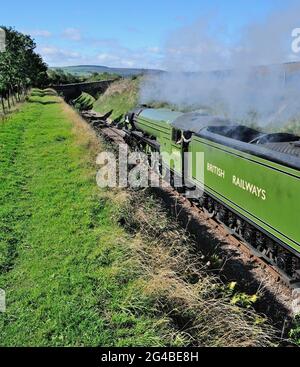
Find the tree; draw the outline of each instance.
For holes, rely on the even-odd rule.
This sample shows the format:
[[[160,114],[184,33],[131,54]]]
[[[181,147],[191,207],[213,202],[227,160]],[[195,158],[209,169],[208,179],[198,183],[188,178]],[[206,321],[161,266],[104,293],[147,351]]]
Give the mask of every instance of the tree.
[[[10,27],[2,27],[6,33],[6,47],[5,51],[0,53],[0,94],[3,107],[3,98],[7,99],[9,109],[11,104],[15,102],[14,98],[20,100],[20,95],[31,86],[38,87],[43,87],[48,84],[47,66],[42,59],[35,51],[36,45],[32,38],[28,35],[23,34]]]
[[[77,76],[67,72],[62,69],[50,69],[48,72],[49,79],[49,83],[52,85],[59,85],[66,84],[79,83],[85,80],[81,77]]]

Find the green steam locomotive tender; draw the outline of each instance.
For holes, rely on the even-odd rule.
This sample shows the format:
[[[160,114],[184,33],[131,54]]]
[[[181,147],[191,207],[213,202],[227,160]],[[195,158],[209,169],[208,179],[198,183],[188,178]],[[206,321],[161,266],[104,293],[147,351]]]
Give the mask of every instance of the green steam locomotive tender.
[[[204,188],[204,194],[192,199],[212,217],[223,223],[227,228],[283,273],[289,282],[294,283],[300,281],[300,233],[299,210],[300,188],[300,138],[294,135],[285,133],[265,134],[245,126],[240,125],[226,119],[199,113],[182,113],[164,109],[155,109],[141,108],[129,113],[126,117],[124,130],[127,134],[128,143],[147,153],[154,151],[160,152],[162,165],[167,167],[172,176],[184,178],[184,187]],[[204,153],[204,167],[199,167],[196,157],[197,153]],[[185,162],[183,152],[190,152],[191,162]],[[202,169],[205,178],[202,183],[197,172]],[[170,162],[163,157],[171,154],[173,158]]]

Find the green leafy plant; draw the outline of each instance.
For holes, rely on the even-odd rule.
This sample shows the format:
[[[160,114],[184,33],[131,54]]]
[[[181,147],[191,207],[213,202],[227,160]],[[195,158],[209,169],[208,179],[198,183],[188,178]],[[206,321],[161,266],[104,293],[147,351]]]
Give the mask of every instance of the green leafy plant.
[[[297,315],[295,318],[293,327],[292,328],[290,331],[289,335],[292,341],[296,344],[300,346],[300,315]]]

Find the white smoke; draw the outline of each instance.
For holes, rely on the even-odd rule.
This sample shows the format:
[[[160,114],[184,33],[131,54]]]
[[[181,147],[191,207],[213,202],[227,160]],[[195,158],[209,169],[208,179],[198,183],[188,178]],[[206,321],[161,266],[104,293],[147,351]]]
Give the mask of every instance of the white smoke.
[[[297,71],[291,71],[294,65],[283,65],[283,63],[300,60],[299,55],[292,53],[292,30],[300,27],[300,5],[294,5],[290,7],[271,14],[264,21],[249,25],[241,30],[239,34],[231,34],[228,27],[217,23],[214,17],[207,17],[173,32],[167,40],[164,51],[164,67],[167,73],[149,77],[145,81],[141,90],[141,103],[164,102],[192,109],[207,107],[216,113],[244,120],[251,118],[264,125],[284,121],[298,115],[300,111],[300,103],[298,99],[300,88],[300,64]]]

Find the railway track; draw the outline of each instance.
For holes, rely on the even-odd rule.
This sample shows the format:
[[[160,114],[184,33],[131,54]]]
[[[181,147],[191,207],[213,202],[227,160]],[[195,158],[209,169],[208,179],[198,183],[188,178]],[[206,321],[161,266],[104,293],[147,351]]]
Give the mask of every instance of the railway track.
[[[275,318],[279,324],[282,321],[283,328],[287,321],[300,313],[300,283],[292,284],[289,279],[271,264],[267,262],[265,258],[253,248],[244,242],[234,233],[221,222],[207,214],[205,210],[199,207],[167,184],[163,183],[160,187],[151,189],[164,201],[165,205],[182,224],[196,239],[199,244],[201,241],[201,251],[207,254],[207,259],[215,252],[222,255],[223,261],[222,269],[211,269],[218,270],[227,280],[236,280],[248,291],[259,292],[262,294],[261,305],[258,306],[259,310],[273,317],[276,314]],[[125,144],[125,132],[111,125],[107,124],[105,120],[101,120],[97,114],[83,114],[83,116],[102,137],[116,145],[121,144]]]

